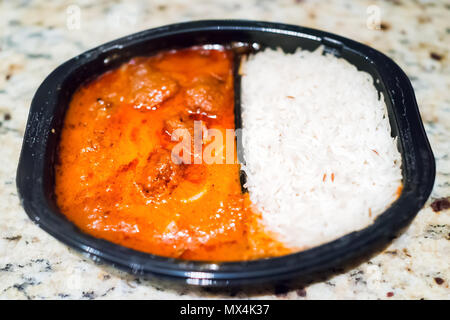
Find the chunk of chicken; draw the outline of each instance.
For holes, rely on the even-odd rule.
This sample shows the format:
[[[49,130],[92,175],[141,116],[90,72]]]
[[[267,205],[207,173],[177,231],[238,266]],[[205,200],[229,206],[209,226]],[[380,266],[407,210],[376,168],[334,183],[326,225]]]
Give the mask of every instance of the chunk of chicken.
[[[193,146],[195,137],[194,134],[195,130],[201,130],[201,143],[205,144],[209,142],[208,137],[208,131],[206,122],[201,120],[195,120],[188,116],[180,116],[169,119],[165,121],[163,131],[171,138],[175,131],[180,129],[187,130],[191,139],[191,146]]]
[[[166,74],[150,67],[143,63],[140,64],[129,66],[132,72],[130,72],[128,81],[131,83],[131,90],[128,95],[128,102],[133,104],[136,109],[144,111],[156,110],[162,103],[176,94],[179,89],[178,82]]]
[[[150,154],[147,159],[147,162],[138,174],[137,183],[145,194],[150,197],[157,197],[162,194],[171,193],[173,189],[177,187],[179,180],[183,177],[184,167],[185,166],[176,164],[172,161],[171,152],[165,149],[157,149]]]
[[[185,102],[188,108],[192,113],[214,115],[220,111],[224,107],[225,99],[225,90],[226,92],[225,82],[212,76],[204,76],[196,79],[192,86],[188,87],[185,92]]]

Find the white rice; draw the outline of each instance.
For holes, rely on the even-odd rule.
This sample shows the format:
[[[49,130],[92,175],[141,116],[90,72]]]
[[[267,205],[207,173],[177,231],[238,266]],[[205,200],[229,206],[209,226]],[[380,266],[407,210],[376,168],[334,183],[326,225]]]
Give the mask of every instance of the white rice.
[[[367,226],[397,198],[397,191],[401,183],[401,157],[397,147],[396,139],[392,138],[384,98],[379,99],[372,77],[367,73],[359,71],[345,60],[330,55],[322,56],[322,48],[312,52],[298,50],[295,54],[286,54],[279,50],[266,50],[252,56],[241,65],[242,81],[242,109],[244,158],[246,163],[243,167],[247,175],[247,187],[252,201],[261,213],[264,225],[278,236],[287,246],[300,249],[318,245]]]

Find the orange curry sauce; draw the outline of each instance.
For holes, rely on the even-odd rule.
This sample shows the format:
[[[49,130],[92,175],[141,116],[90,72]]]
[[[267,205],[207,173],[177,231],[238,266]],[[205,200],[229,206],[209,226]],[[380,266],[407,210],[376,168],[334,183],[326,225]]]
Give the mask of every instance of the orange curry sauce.
[[[163,256],[194,260],[227,261],[246,260],[286,254],[290,252],[259,224],[260,216],[252,207],[247,194],[242,194],[239,178],[239,166],[233,149],[234,161],[230,164],[207,164],[204,159],[200,164],[174,164],[170,153],[178,141],[172,141],[173,131],[180,128],[193,132],[194,120],[201,121],[204,130],[213,128],[222,131],[225,140],[225,130],[234,128],[233,52],[223,49],[212,50],[200,47],[169,51],[150,57],[138,57],[82,86],[74,95],[67,111],[59,148],[59,160],[55,167],[55,193],[60,210],[82,230],[94,236],[138,250]],[[213,141],[206,139],[203,143],[203,151]]]

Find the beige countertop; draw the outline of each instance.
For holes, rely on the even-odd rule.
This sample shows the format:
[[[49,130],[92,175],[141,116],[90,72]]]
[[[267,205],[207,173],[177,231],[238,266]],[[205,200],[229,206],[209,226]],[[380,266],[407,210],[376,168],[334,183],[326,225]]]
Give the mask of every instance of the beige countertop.
[[[244,0],[218,1],[86,1],[0,0],[0,145],[2,156],[0,160],[0,299],[7,299],[91,299],[100,298],[119,299],[212,298],[217,297],[299,299],[421,299],[450,299],[450,210],[434,211],[430,206],[438,207],[436,200],[450,197],[450,5],[448,1],[409,1],[403,0],[381,1],[248,1]],[[436,158],[437,168],[436,182],[430,199],[409,227],[387,248],[351,270],[343,271],[325,279],[318,279],[302,288],[287,291],[280,287],[276,291],[215,293],[208,290],[173,286],[153,280],[146,280],[92,261],[60,243],[31,222],[20,205],[15,184],[15,174],[31,99],[38,86],[53,69],[64,61],[88,49],[119,37],[149,28],[176,22],[204,19],[225,19],[229,18],[275,21],[306,26],[336,33],[370,45],[391,57],[403,68],[412,81],[426,130]]]

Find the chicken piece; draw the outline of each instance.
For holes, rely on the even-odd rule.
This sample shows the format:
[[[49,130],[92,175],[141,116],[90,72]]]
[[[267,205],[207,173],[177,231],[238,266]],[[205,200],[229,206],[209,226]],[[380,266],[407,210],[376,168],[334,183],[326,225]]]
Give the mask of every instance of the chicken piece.
[[[189,134],[193,134],[194,122],[193,120],[186,116],[181,116],[177,117],[171,118],[165,121],[164,126],[164,132],[170,136],[172,135],[175,130],[180,129],[186,129],[191,133]]]
[[[165,74],[143,63],[129,66],[132,72],[130,72],[129,78],[131,90],[128,95],[128,102],[133,104],[135,109],[144,111],[155,110],[165,101],[175,95],[179,91],[179,86],[176,80]]]
[[[153,197],[157,197],[160,195],[170,193],[177,187],[179,181],[183,176],[185,166],[176,164],[172,161],[171,152],[165,149],[157,149],[150,154],[144,167],[138,173],[137,183],[146,196]]]
[[[187,130],[191,138],[191,147],[194,143],[194,130],[201,130],[201,143],[204,144],[209,142],[208,137],[208,131],[206,122],[201,120],[195,120],[188,116],[180,116],[178,117],[172,118],[165,121],[163,130],[165,134],[166,134],[171,138],[173,134],[176,130],[182,129],[183,130]]]
[[[213,76],[204,76],[196,79],[191,87],[187,88],[185,92],[185,101],[188,108],[192,113],[211,115],[215,115],[224,107],[225,99],[225,90],[226,92],[225,82]]]

